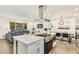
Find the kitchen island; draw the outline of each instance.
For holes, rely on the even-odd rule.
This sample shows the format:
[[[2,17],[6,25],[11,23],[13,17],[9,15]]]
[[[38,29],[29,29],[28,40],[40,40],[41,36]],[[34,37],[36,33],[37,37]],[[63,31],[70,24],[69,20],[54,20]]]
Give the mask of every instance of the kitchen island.
[[[14,38],[14,52],[13,50],[14,54],[44,54],[44,37],[34,36],[36,35],[29,35],[25,34],[23,35],[16,36],[12,37]]]
[[[56,33],[50,33],[52,34],[48,33],[42,33],[40,34],[35,35],[37,36],[44,37],[44,54],[48,54],[56,45],[56,41],[55,37]]]

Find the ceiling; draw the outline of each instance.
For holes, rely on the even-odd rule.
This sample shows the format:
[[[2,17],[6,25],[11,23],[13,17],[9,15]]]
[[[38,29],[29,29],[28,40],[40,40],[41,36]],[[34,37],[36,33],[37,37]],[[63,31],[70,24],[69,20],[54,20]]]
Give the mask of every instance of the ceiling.
[[[38,5],[0,5],[0,16],[4,15],[9,16],[15,16],[13,17],[17,16],[18,17],[27,19],[28,18],[35,19],[39,19],[39,12]],[[79,6],[77,5],[47,5],[47,7],[44,14],[44,18],[53,19],[54,18],[58,18],[62,15],[64,16],[62,17],[67,17],[75,15],[79,20]]]
[[[45,12],[44,17],[49,19],[58,18],[62,15],[63,15],[63,17],[78,16],[79,16],[79,6],[77,5],[49,5],[48,4],[47,9]]]
[[[38,11],[38,6],[34,5],[0,5],[0,15],[2,16],[6,15],[4,16],[12,16],[17,17],[24,18],[28,19],[26,18],[37,19],[39,18]]]

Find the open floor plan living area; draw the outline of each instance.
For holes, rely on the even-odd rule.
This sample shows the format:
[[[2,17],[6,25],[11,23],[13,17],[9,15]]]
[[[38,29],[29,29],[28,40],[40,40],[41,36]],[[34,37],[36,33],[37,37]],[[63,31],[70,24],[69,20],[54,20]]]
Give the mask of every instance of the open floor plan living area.
[[[79,5],[0,5],[0,54],[79,54]]]

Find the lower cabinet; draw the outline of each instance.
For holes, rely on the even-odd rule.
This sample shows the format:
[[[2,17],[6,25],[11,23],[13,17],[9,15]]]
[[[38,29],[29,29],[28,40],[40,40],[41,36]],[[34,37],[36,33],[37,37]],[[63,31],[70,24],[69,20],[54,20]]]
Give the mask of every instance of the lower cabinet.
[[[45,43],[44,44],[44,54],[48,54],[53,48],[54,47],[56,46],[56,41],[57,40],[53,39],[49,41]]]
[[[47,54],[50,52],[53,47],[52,44],[53,44],[53,40],[50,40],[50,41],[44,44],[44,53]]]
[[[30,44],[27,45],[21,42],[18,42],[18,47],[17,50],[18,48],[17,53],[20,54],[44,54],[44,39],[40,39],[42,40],[39,40]]]

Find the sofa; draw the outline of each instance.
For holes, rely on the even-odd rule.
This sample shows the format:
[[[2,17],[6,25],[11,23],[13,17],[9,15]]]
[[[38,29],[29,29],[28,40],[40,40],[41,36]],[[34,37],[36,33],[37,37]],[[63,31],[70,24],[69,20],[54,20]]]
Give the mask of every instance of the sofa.
[[[13,36],[16,36],[25,34],[29,34],[29,31],[27,30],[15,30],[17,31],[12,31],[7,33],[6,36],[6,37],[9,41],[9,42],[13,43]]]

